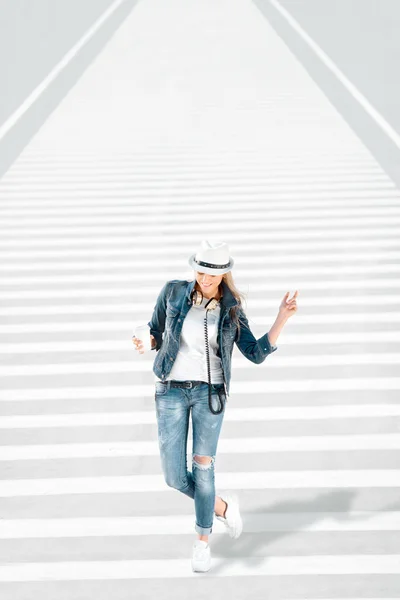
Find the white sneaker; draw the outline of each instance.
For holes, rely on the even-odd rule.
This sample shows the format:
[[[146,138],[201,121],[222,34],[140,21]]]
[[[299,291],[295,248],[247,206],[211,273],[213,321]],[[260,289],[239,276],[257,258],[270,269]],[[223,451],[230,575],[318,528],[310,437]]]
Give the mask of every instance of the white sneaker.
[[[239,502],[236,494],[230,493],[225,494],[218,494],[223,501],[227,503],[227,509],[226,507],[225,517],[220,516],[216,514],[216,518],[224,523],[228,531],[230,537],[235,539],[239,537],[242,532],[243,525],[239,510]]]
[[[195,572],[205,572],[209,570],[211,566],[211,556],[210,547],[208,542],[198,539],[193,543],[192,558],[192,570]]]

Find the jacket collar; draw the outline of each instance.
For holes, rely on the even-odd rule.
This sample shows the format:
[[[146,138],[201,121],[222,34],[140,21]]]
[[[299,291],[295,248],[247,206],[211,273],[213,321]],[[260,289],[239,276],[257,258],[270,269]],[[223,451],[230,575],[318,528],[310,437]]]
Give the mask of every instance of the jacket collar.
[[[237,298],[235,298],[227,285],[223,279],[221,283],[223,291],[223,294],[221,298],[220,303],[227,308],[229,308],[238,304]],[[196,281],[195,279],[187,284],[186,296],[189,301],[195,286]]]

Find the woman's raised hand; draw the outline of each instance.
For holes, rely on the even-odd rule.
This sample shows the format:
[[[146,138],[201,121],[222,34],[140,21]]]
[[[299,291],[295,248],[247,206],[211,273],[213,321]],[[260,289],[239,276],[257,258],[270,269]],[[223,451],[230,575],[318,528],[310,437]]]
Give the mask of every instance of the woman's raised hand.
[[[296,290],[292,298],[288,301],[289,291],[284,296],[279,308],[279,316],[283,317],[283,318],[287,319],[294,314],[297,310],[297,304],[296,300],[297,300],[298,291]]]
[[[135,346],[136,350],[138,350],[138,352],[142,354],[144,353],[143,344],[142,340],[139,339],[134,336],[132,337],[132,341]],[[152,348],[154,348],[156,345],[156,341],[153,335],[151,333],[150,335]]]

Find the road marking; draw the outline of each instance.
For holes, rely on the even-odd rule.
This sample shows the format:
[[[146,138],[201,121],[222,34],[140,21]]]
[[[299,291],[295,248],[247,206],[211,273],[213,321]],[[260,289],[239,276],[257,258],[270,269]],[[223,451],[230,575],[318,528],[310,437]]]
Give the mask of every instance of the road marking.
[[[375,265],[362,265],[358,264],[352,265],[328,265],[298,267],[300,266],[278,267],[274,268],[270,266],[264,268],[270,278],[276,280],[282,278],[291,281],[296,278],[311,276],[313,278],[332,275],[332,277],[367,275],[400,275],[400,264],[382,263]],[[33,276],[27,275],[15,275],[2,276],[1,285],[6,286],[41,284],[84,284],[89,282],[96,283],[122,282],[127,281],[140,283],[146,281],[155,281],[158,277],[152,272],[133,272],[128,273],[109,273],[104,274],[100,272],[95,273],[70,275],[69,273],[38,275]],[[256,279],[262,276],[263,270],[259,269],[246,269],[246,278],[251,279]],[[400,287],[400,277],[397,281],[381,280],[381,287],[384,281],[390,287]],[[159,282],[163,281],[168,275],[172,276],[172,272],[165,271],[160,273]],[[362,281],[357,279],[351,284],[358,283],[361,289]],[[30,274],[34,269],[29,265],[27,270]],[[346,282],[338,281],[346,288]],[[59,272],[55,266],[53,270]]]
[[[370,186],[363,188],[358,187],[348,190],[347,186],[342,186],[342,189],[329,189],[329,185],[316,187],[305,186],[300,190],[298,185],[292,185],[293,189],[280,187],[273,190],[267,186],[262,186],[258,189],[246,188],[237,191],[237,188],[208,191],[173,190],[173,205],[185,208],[189,200],[193,202],[211,203],[230,206],[233,201],[247,202],[257,198],[265,202],[290,199],[301,201],[316,198],[331,201],[336,198],[346,198],[350,201],[354,198],[366,198],[370,197],[399,198],[399,191],[393,186]],[[117,201],[115,194],[110,190],[65,190],[61,188],[56,192],[61,204],[64,199],[68,199],[70,205],[109,206],[110,200]],[[41,202],[48,197],[53,207],[55,191],[51,190],[18,192],[13,191],[3,192],[0,187],[0,198],[4,207],[10,206],[15,207],[21,206],[19,200],[29,198],[31,207],[34,200]],[[140,194],[135,192],[135,200],[139,203],[159,201],[166,196],[163,190],[146,193],[142,190]],[[118,204],[132,204],[133,190],[118,191]]]
[[[122,361],[113,361],[54,363],[47,363],[0,366],[0,377],[21,377],[63,375],[77,373],[87,375],[95,373],[147,373],[152,370],[153,360],[148,360],[143,356],[135,354],[136,360]],[[323,366],[331,367],[336,366],[361,365],[400,365],[400,353],[383,353],[357,354],[343,353],[335,355],[331,354],[284,356],[274,355],[273,359],[268,365],[268,369],[280,369],[307,367],[315,368]],[[249,361],[238,355],[234,360],[235,369],[251,371],[254,367]]]
[[[193,533],[193,515],[181,515],[155,516],[100,518],[22,519],[1,519],[0,539],[91,537],[155,535],[189,535]],[[318,512],[302,512],[242,513],[244,533],[273,532],[315,532],[394,531],[400,531],[400,511],[380,512],[374,511]],[[224,533],[225,529],[223,522],[215,520],[213,524],[213,533]]]
[[[233,381],[231,387],[231,394],[260,394],[264,395],[286,393],[342,391],[346,392],[355,391],[379,391],[400,390],[400,378],[392,377],[365,377],[363,378],[310,379],[292,380],[281,380]],[[14,402],[25,401],[63,400],[119,398],[154,398],[154,383],[146,385],[95,386],[75,387],[67,387],[20,389],[0,389],[0,401]],[[244,409],[243,418],[247,413],[247,420],[250,415]],[[372,343],[369,336],[367,342]]]
[[[379,239],[380,251],[371,253],[371,240],[354,240],[304,241],[300,250],[298,243],[288,240],[280,244],[279,242],[269,243],[236,244],[238,251],[243,250],[243,258],[239,261],[244,265],[246,260],[252,260],[247,257],[248,251],[267,253],[272,250],[283,249],[288,253],[282,255],[278,254],[259,257],[256,254],[255,259],[266,264],[293,261],[299,262],[312,260],[317,262],[332,261],[349,256],[345,253],[350,249],[365,250],[361,252],[352,252],[350,257],[355,260],[376,260],[380,258],[396,260],[399,256],[398,249],[399,245],[398,238]],[[102,258],[103,264],[110,264],[114,261],[107,260],[112,256],[132,258],[136,257],[135,245],[127,248],[119,248],[118,247],[103,249],[89,248],[60,250],[52,248],[50,255],[52,259],[77,257],[84,260],[90,257]],[[25,262],[27,258],[49,258],[49,250],[31,250],[22,250],[2,251],[2,257],[9,259],[21,259]],[[177,264],[173,256],[178,253],[179,267],[182,263],[180,257],[184,249],[171,246],[169,249],[171,258],[166,264]],[[142,259],[141,264],[151,268],[154,263],[154,258]],[[159,252],[157,248],[149,247],[146,255],[150,256]],[[289,256],[289,250],[296,250],[296,255]],[[339,249],[340,253],[325,252]],[[164,264],[160,259],[156,264]],[[391,250],[384,251],[385,247]],[[319,250],[318,255],[314,250]],[[117,260],[115,264],[121,264]]]
[[[301,26],[295,18],[282,6],[278,0],[269,0],[269,2],[315,53],[318,57],[325,65],[337,78],[347,90],[384,132],[400,150],[400,136],[386,120],[381,114],[344,74],[335,63],[310,36]]]
[[[70,304],[66,305],[42,304],[38,306],[27,305],[23,306],[0,306],[0,316],[17,316],[52,315],[105,314],[109,313],[121,315],[125,313],[127,318],[134,314],[142,313],[147,316],[149,309],[149,301],[147,302],[132,302],[128,304],[113,303],[95,304]],[[377,295],[371,296],[320,296],[316,295],[302,300],[303,308],[315,306],[320,308],[322,301],[325,306],[343,307],[350,306],[362,307],[367,306],[387,306],[392,305],[397,309],[400,303],[400,296],[395,294]],[[257,309],[276,308],[276,300],[260,299],[248,299],[248,307],[253,310]],[[249,320],[260,322],[261,317],[253,317]],[[372,313],[375,317],[381,313]]]
[[[299,214],[316,214],[321,213],[322,216],[330,216],[336,213],[343,216],[363,213],[374,214],[381,214],[394,213],[400,209],[399,205],[400,193],[397,197],[380,198],[370,197],[350,199],[338,199],[333,202],[327,202],[323,205],[316,200],[302,202],[303,209],[299,211],[297,202],[288,201],[279,203],[275,202],[269,203],[268,213],[274,216],[281,216]],[[101,217],[109,215],[129,216],[140,215],[150,219],[147,206],[138,204],[134,209],[126,205],[118,205],[108,209],[106,205],[86,207],[82,205],[78,210],[76,205],[60,204],[56,210],[53,205],[38,200],[33,211],[31,203],[18,203],[18,208],[0,208],[0,215],[18,221],[22,216],[28,222],[35,223],[37,217],[62,217],[66,216],[79,218],[80,215],[95,215]],[[251,210],[265,206],[261,200],[249,201],[245,205]],[[181,207],[171,204],[168,208],[168,215],[181,215]],[[230,211],[238,211],[238,218],[244,205],[240,202],[231,202]],[[186,214],[199,215],[197,207],[188,205],[186,209]],[[175,246],[171,243],[170,254],[182,252],[182,246]],[[152,206],[155,211],[165,211],[165,204],[159,203]],[[238,239],[236,245],[237,249],[248,251],[248,246],[244,246]],[[207,206],[211,206],[211,202],[203,202]],[[102,252],[98,249],[93,249],[92,252]],[[268,246],[268,241],[263,245]],[[35,219],[30,219],[32,215]]]
[[[398,469],[381,469],[327,470],[319,470],[234,472],[218,472],[218,480],[220,487],[235,490],[298,489],[323,488],[400,488],[400,473]],[[151,475],[89,477],[33,479],[10,480],[2,479],[0,483],[0,497],[53,496],[76,494],[107,494],[155,492],[176,493],[175,489],[166,485],[163,474]]]
[[[245,168],[265,165],[262,155],[257,147],[242,146],[228,149],[225,145],[212,150],[209,146],[206,152],[198,146],[189,146],[149,147],[142,145],[139,154],[135,145],[129,148],[119,147],[111,154],[100,147],[92,147],[90,154],[84,151],[79,152],[77,146],[73,150],[64,145],[56,155],[38,147],[33,152],[21,154],[15,168],[24,172],[43,169],[51,165],[57,169],[68,168],[77,165],[78,170],[111,168],[115,166],[122,169],[129,169],[134,160],[138,174],[144,170],[151,172],[167,170],[172,173],[181,172],[190,169],[196,171],[205,168],[216,171],[233,168],[238,165]],[[332,145],[329,149],[322,147],[319,151],[306,147],[303,153],[291,152],[291,147],[287,146],[283,149],[278,146],[271,148],[264,146],[263,150],[268,156],[268,169],[289,165],[306,165],[310,163],[358,166],[369,166],[379,169],[379,165],[363,145],[359,145],[356,152],[350,147],[338,148]]]
[[[77,169],[72,171],[67,167],[53,168],[50,173],[31,172],[24,169],[14,169],[2,178],[1,188],[12,189],[16,186],[20,189],[24,189],[29,185],[30,189],[35,188],[45,188],[50,183],[52,187],[56,184],[61,189],[66,184],[70,185],[72,180],[74,184],[81,183],[98,186],[100,182],[107,183],[124,181],[130,184],[138,182],[144,183],[149,181],[167,184],[178,182],[182,184],[192,184],[205,180],[221,183],[236,181],[242,183],[262,182],[268,185],[272,183],[283,185],[282,176],[290,176],[290,182],[328,183],[339,182],[368,183],[366,182],[389,183],[388,177],[379,167],[357,168],[346,169],[333,166],[329,169],[323,166],[317,171],[304,168],[300,170],[291,168],[265,171],[258,168],[244,169],[238,174],[236,169],[212,171],[202,170],[188,170],[174,174],[169,170],[163,174],[157,171],[140,173],[129,168],[117,167],[94,171],[90,167],[85,171]],[[23,177],[24,184],[20,181]]]
[[[220,439],[218,446],[219,453],[233,455],[239,453],[251,454],[255,453],[318,452],[346,452],[356,450],[368,451],[373,450],[400,450],[400,434],[390,434],[354,435],[345,435],[303,436],[261,438],[236,438]],[[73,443],[17,446],[0,446],[0,461],[29,461],[86,458],[115,458],[130,457],[159,456],[159,446],[157,441],[142,441],[138,442],[94,443],[75,444]],[[68,423],[68,419],[59,419],[50,414],[48,419],[29,420],[21,421],[11,425],[14,432],[19,427],[41,427],[43,422],[45,427],[65,427]],[[361,410],[358,418],[366,418]],[[94,427],[99,424],[95,422],[87,426]],[[150,424],[155,424],[156,420],[154,416]],[[10,423],[6,421],[4,427],[8,427]],[[187,451],[188,463],[191,455]],[[71,419],[70,425],[76,427]],[[191,434],[188,439],[193,440]],[[124,425],[121,419],[120,425]],[[115,425],[113,421],[110,426]]]
[[[116,0],[93,24],[80,39],[64,56],[42,81],[29,95],[19,107],[5,122],[0,128],[0,142],[12,128],[38,99],[46,89],[56,78],[101,27],[125,0]]]
[[[133,221],[137,226],[154,223],[154,215],[150,214],[137,215],[133,210],[128,213],[124,211],[119,214],[116,208],[114,214],[96,215],[94,210],[91,216],[63,215],[61,210],[59,216],[40,217],[28,218],[24,216],[8,217],[2,218],[1,223],[2,229],[7,230],[11,229],[15,231],[20,230],[28,231],[35,226],[39,226],[45,230],[50,226],[60,226],[67,231],[71,228],[83,226],[96,226],[128,224]],[[386,207],[363,208],[329,209],[320,207],[320,209],[294,209],[289,212],[285,210],[268,210],[268,220],[271,225],[279,224],[280,220],[298,220],[300,224],[309,225],[320,219],[344,219],[357,218],[362,226],[371,218],[378,219],[386,218],[389,225],[394,218],[400,216],[400,206]],[[263,220],[266,214],[265,210],[253,209],[249,206],[245,215],[253,220]],[[190,214],[180,215],[180,223],[183,224],[202,217],[203,212],[195,212]],[[164,223],[176,224],[176,214],[163,215]],[[225,214],[225,221],[227,225],[237,219],[240,215],[232,215],[228,218]],[[214,218],[219,219],[224,218],[224,213],[215,211]],[[155,206],[153,210],[159,210]]]
[[[0,226],[0,233],[2,237],[12,236],[13,240],[17,241],[20,237],[24,238],[51,237],[63,236],[67,237],[76,235],[81,236],[91,234],[105,236],[108,232],[112,235],[125,235],[135,232],[136,225],[133,218],[120,218],[120,224],[111,222],[107,227],[103,218],[100,223],[92,226],[88,224],[80,226],[75,224],[50,227],[51,226],[38,227],[32,226],[22,227]],[[256,216],[242,221],[225,219],[230,232],[239,232],[239,236],[242,229],[246,229],[249,236],[263,228],[263,234],[269,236],[270,232],[279,233],[283,229],[288,235],[290,230],[296,230],[301,227],[304,234],[309,229],[318,228],[319,235],[323,235],[326,230],[331,231],[335,226],[339,232],[343,227],[344,217],[326,217],[322,216],[307,219],[273,218],[264,223]],[[346,218],[346,227],[343,231],[347,232],[348,228],[357,224],[359,231],[363,233],[363,228],[367,226],[383,226],[388,228],[400,225],[400,215],[397,210],[394,215],[385,216],[384,212],[379,216],[353,216]],[[140,223],[141,232],[156,235],[157,232],[162,233],[165,229],[166,223]],[[187,223],[183,221],[182,226],[187,231],[196,231],[197,224],[191,220]],[[215,233],[218,229],[219,220],[209,225],[209,231]],[[175,228],[170,228],[171,236]],[[217,220],[219,213],[214,213]]]
[[[10,354],[53,353],[63,354],[73,352],[95,352],[108,353],[116,351],[135,351],[131,339],[132,327],[124,340],[106,339],[100,339],[94,342],[85,340],[58,342],[6,343],[0,344],[0,353]],[[392,331],[372,331],[367,331],[334,333],[296,334],[284,333],[284,345],[311,345],[352,344],[393,343],[398,344],[400,339],[400,332],[396,330]],[[143,361],[143,369],[153,363]],[[154,351],[150,351],[152,359],[155,355]],[[272,361],[276,359],[273,355]]]
[[[234,408],[229,409],[224,417],[225,421],[233,422],[250,421],[315,420],[376,418],[400,416],[400,405],[394,404],[374,405],[376,404],[354,405],[339,404],[341,405],[270,407],[252,407],[250,416],[246,409]],[[96,427],[152,424],[156,423],[156,417],[154,409],[145,411],[76,413],[35,415],[21,415],[1,416],[0,421],[0,429],[70,427]],[[398,444],[398,438],[385,438],[385,443]],[[353,442],[342,439],[343,443],[351,444]],[[258,441],[256,447],[261,448],[262,442]],[[373,436],[372,441],[379,439]],[[266,438],[266,445],[270,438]],[[221,439],[221,444],[226,442]],[[143,448],[147,447],[144,443]]]
[[[166,273],[164,273],[158,286],[150,288],[143,285],[131,287],[120,287],[115,286],[95,288],[67,287],[58,290],[53,287],[46,289],[40,289],[1,291],[1,301],[12,299],[41,299],[60,298],[64,300],[68,298],[94,298],[98,299],[115,297],[119,300],[123,297],[133,298],[137,296],[143,298],[146,294],[152,296],[155,302],[163,284],[168,277]],[[301,291],[310,290],[320,292],[327,289],[329,293],[335,290],[363,290],[364,294],[376,289],[381,290],[386,287],[394,290],[400,287],[400,280],[395,278],[388,279],[352,279],[337,281],[333,280],[301,281]],[[259,292],[266,291],[279,294],[279,301],[286,288],[282,283],[277,282],[265,283],[260,280],[260,271],[258,271],[257,281],[254,285]],[[245,289],[247,294],[250,283],[243,284],[237,277],[236,284]],[[189,280],[192,274],[188,271]],[[156,279],[156,272],[152,279]]]
[[[382,243],[391,238],[398,244],[400,233],[400,228],[396,227],[347,228],[339,227],[335,230],[318,228],[306,230],[296,230],[295,223],[292,231],[287,231],[283,228],[275,231],[271,229],[268,233],[269,240],[273,240],[279,245],[285,245],[285,241],[300,240],[302,245],[320,237],[325,245],[333,238],[344,239],[341,247],[347,244],[347,239],[368,238],[370,247],[374,243],[380,243],[380,240],[371,240],[371,238],[383,237]],[[32,248],[36,246],[45,247],[78,246],[82,247],[98,245],[103,247],[118,246],[126,248],[127,244],[132,247],[136,246],[132,239],[132,235],[124,235],[104,237],[105,236],[82,237],[82,231],[77,231],[76,237],[70,235],[63,238],[58,237],[50,231],[50,235],[44,237],[40,235],[26,239],[24,235],[17,240],[13,234],[9,239],[0,239],[0,248],[15,247],[19,249],[25,246]],[[247,234],[247,232],[239,232],[242,241],[248,240],[248,249],[254,241],[265,240],[266,234],[260,225],[259,229]],[[161,232],[157,235],[146,235],[147,243],[157,245],[168,236]],[[193,234],[178,233],[183,245],[193,241]],[[165,278],[160,275],[160,280]],[[134,230],[134,227],[129,229]]]
[[[373,181],[357,182],[345,182],[336,180],[328,182],[313,178],[309,181],[295,182],[291,181],[279,182],[254,177],[249,180],[243,180],[232,185],[232,179],[227,182],[209,179],[201,184],[194,182],[184,182],[180,184],[173,182],[167,182],[168,187],[173,187],[174,194],[183,191],[188,194],[205,192],[212,193],[237,191],[256,192],[268,187],[270,193],[293,189],[304,190],[324,190],[327,186],[331,191],[339,190],[370,189],[391,190],[396,189],[394,183],[387,179],[382,178],[379,182]],[[66,183],[59,182],[35,184],[35,193],[60,191],[73,193],[78,192],[96,192],[100,195],[106,192],[117,194],[121,191],[133,193],[137,196],[149,192],[165,191],[166,181],[154,182],[117,181],[83,182],[70,180]],[[8,184],[2,183],[1,188],[2,193],[32,193],[32,183],[16,183]]]
[[[213,557],[213,567],[210,573],[212,577],[260,577],[322,575],[400,575],[400,555],[393,554],[363,555],[334,555],[283,556],[253,557],[240,555],[234,560],[227,561],[225,557]],[[187,559],[162,559],[149,560],[81,561],[6,564],[0,567],[0,582],[57,581],[121,580],[166,578],[171,579],[193,578],[198,581],[199,574],[192,571]],[[202,578],[210,576],[203,572]]]
[[[334,268],[337,273],[338,264],[346,257],[346,261],[381,262],[384,271],[385,263],[400,259],[400,251],[382,251],[376,252],[355,252],[350,255],[339,254],[318,253],[318,255],[299,253],[295,256],[258,256],[253,259],[243,257],[237,264],[242,269],[247,269],[257,264],[266,266],[270,269],[280,266],[286,267],[296,263],[296,270],[300,268],[306,269],[310,263],[316,264],[316,269],[321,262],[325,267]],[[182,259],[160,259],[155,266],[154,260],[100,260],[86,261],[87,255],[80,260],[68,261],[51,261],[41,262],[23,261],[0,264],[0,272],[9,272],[30,271],[28,272],[45,271],[91,270],[98,269],[126,269],[131,271],[140,268],[166,268],[174,266],[178,269],[182,266]],[[28,253],[26,257],[33,258]],[[54,257],[53,251],[50,257]],[[301,263],[306,263],[306,267]],[[314,266],[311,271],[314,272]]]

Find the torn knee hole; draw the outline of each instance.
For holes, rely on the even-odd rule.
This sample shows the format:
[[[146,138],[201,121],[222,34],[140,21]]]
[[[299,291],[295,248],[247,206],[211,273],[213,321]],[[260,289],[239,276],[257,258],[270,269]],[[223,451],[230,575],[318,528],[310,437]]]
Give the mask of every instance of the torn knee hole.
[[[193,463],[197,468],[205,470],[211,468],[211,467],[214,462],[214,458],[215,457],[194,455],[193,458]]]

